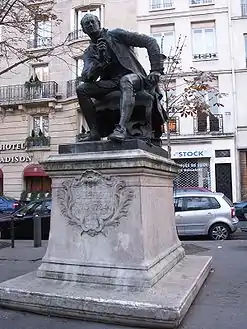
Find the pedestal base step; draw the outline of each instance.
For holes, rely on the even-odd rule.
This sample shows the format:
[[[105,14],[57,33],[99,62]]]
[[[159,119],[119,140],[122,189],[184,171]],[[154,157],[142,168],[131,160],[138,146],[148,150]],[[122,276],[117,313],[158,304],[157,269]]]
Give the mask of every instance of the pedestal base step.
[[[186,256],[183,260],[176,265],[173,269],[151,288],[147,288],[140,292],[124,292],[121,288],[118,289],[111,286],[107,289],[94,286],[87,286],[80,283],[38,278],[35,271],[11,280],[0,283],[0,305],[9,308],[76,319],[107,323],[113,323],[125,325],[152,328],[176,328],[181,322],[209,273],[211,268],[211,257],[201,256]]]

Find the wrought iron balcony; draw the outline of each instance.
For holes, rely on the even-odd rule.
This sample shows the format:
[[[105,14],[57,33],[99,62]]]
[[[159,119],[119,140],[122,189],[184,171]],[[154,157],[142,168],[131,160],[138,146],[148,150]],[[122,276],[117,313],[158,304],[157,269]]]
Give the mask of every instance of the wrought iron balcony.
[[[0,106],[4,106],[18,104],[23,104],[28,103],[35,102],[39,100],[48,100],[56,98],[57,93],[58,89],[58,84],[52,80],[47,82],[33,83],[27,83],[23,85],[19,85],[5,86],[0,87]]]
[[[243,16],[247,16],[247,4],[241,4],[241,15]]]
[[[190,0],[190,5],[201,5],[214,4],[214,0]]]
[[[52,45],[52,37],[38,37],[27,41],[27,48],[29,49],[34,48],[38,48],[51,47]]]
[[[88,37],[81,29],[80,30],[76,30],[69,33],[68,36],[68,42],[74,41],[80,39],[87,39]]]
[[[77,86],[80,84],[80,81],[76,79],[75,80],[71,80],[67,81],[67,98],[71,97],[75,97],[77,96],[76,91]]]
[[[193,54],[193,59],[196,60],[206,60],[217,59],[217,53],[206,53],[204,54]]]
[[[210,114],[205,113],[201,113],[194,117],[194,133],[197,134],[222,134],[224,133],[223,124],[223,115],[221,114],[214,114],[210,113]]]
[[[50,137],[42,135],[43,136],[31,136],[27,137],[25,142],[27,149],[39,147],[49,147],[50,145]]]
[[[151,0],[150,4],[150,8],[151,10],[160,9],[168,9],[173,7],[173,1],[171,0]]]

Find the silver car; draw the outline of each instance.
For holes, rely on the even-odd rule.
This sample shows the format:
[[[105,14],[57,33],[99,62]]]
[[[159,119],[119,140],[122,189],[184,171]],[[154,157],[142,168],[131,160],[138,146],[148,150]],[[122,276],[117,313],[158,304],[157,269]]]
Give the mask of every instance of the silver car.
[[[230,235],[235,232],[238,226],[238,219],[235,215],[235,211],[233,203],[222,193],[206,192],[191,192],[178,192],[174,194],[175,215],[177,231],[179,236],[207,235],[214,240],[222,240],[229,239]]]

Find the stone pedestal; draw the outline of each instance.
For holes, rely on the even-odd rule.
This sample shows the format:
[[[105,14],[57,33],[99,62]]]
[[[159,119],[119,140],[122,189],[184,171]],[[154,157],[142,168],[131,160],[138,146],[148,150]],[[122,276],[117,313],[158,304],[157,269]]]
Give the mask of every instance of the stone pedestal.
[[[159,148],[149,146],[143,142],[133,141],[118,145],[107,142],[102,142],[61,146],[59,155],[51,157],[44,164],[45,168],[52,180],[52,210],[50,235],[47,252],[38,271],[0,284],[0,305],[63,316],[90,320],[142,326],[172,328],[179,324],[210,271],[211,261],[210,257],[186,256],[177,235],[174,218],[173,195],[173,179],[178,169],[174,162],[167,160],[165,151]]]

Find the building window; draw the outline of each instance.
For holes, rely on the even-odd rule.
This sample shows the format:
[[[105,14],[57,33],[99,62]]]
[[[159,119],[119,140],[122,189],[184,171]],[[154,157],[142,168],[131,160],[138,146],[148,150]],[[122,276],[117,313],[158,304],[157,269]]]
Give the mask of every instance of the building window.
[[[33,119],[33,131],[35,135],[35,136],[39,136],[41,133],[46,137],[50,136],[49,135],[49,119],[48,115],[41,115],[39,116],[34,116]]]
[[[151,0],[150,4],[150,8],[151,10],[156,9],[167,9],[172,8],[173,4],[173,1],[171,0]]]
[[[43,82],[48,81],[49,81],[49,66],[46,64],[42,65],[35,65],[32,67],[33,71],[33,76],[36,77],[36,75],[38,79]]]
[[[230,149],[225,149],[227,150],[215,150],[215,156],[216,158],[225,157],[230,157],[231,155]]]
[[[169,117],[168,126],[170,134],[179,134],[179,117],[171,117],[170,119]],[[164,126],[164,133],[167,134],[166,123]]]
[[[83,69],[84,63],[82,58],[76,58],[75,61],[75,72],[76,78],[80,76],[81,76],[82,71]]]
[[[214,4],[214,0],[190,0],[190,5],[203,5],[210,4]]]
[[[38,21],[34,23],[34,30],[28,42],[28,48],[37,48],[48,47],[52,46],[52,22],[50,21]]]
[[[247,16],[247,0],[241,0],[241,15],[243,16]]]
[[[209,60],[217,58],[216,41],[216,35],[215,22],[203,22],[201,23],[192,23],[192,28],[193,50],[193,59],[196,60]]]
[[[176,47],[175,42],[175,26],[174,24],[170,24],[168,25],[157,25],[151,26],[151,35],[155,38],[159,45],[162,53],[166,55],[167,56],[172,56],[174,53]]]
[[[94,15],[98,17],[101,23],[101,26],[103,26],[103,7],[101,6],[92,6],[89,8],[85,8],[85,7],[74,10],[72,14],[71,24],[72,24],[71,28],[72,32],[70,34],[69,32],[68,41],[71,41],[83,38],[88,38],[88,36],[82,31],[81,24],[81,20],[85,15],[89,13]]]
[[[223,133],[223,116],[220,114],[215,114],[198,111],[197,116],[194,117],[194,132],[197,134],[220,133]]]
[[[245,48],[245,65],[247,68],[247,34],[244,34],[244,38]]]
[[[218,103],[218,98],[215,93],[213,89],[212,91],[209,91],[205,92],[204,99],[205,97],[205,102],[209,105],[209,109],[212,114],[217,114],[219,109],[219,107],[215,105]]]

